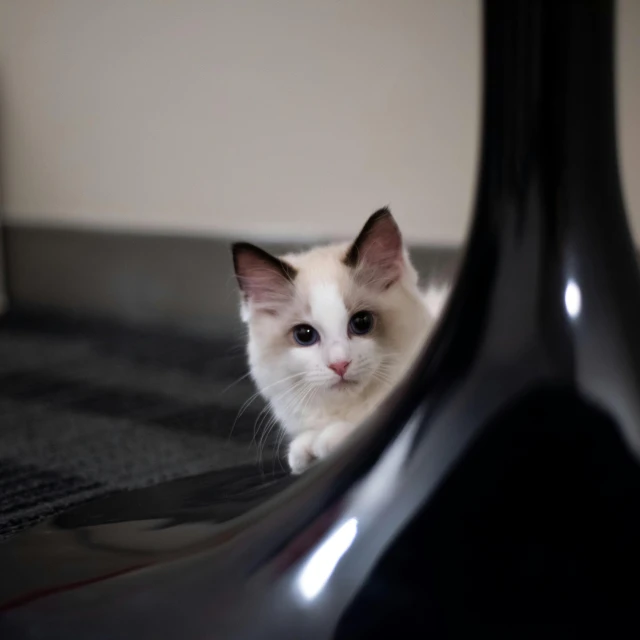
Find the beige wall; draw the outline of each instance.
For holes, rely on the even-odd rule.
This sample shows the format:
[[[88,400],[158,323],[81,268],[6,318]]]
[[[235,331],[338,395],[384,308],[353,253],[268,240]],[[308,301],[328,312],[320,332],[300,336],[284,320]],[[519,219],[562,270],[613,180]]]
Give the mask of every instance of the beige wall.
[[[282,237],[350,234],[375,207],[390,203],[408,236],[417,241],[456,243],[464,235],[472,193],[477,140],[479,83],[479,2],[467,0],[0,0],[0,98],[5,201],[10,220],[218,234]],[[622,150],[629,203],[640,232],[640,185],[636,185],[629,167],[640,167],[640,131],[632,125],[640,107],[639,55],[640,1],[622,2]]]

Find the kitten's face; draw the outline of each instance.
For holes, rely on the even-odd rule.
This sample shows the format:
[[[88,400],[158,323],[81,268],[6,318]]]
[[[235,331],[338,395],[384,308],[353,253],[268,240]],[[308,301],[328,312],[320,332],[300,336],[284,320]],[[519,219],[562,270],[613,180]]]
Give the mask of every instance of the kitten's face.
[[[250,330],[255,364],[264,363],[268,368],[268,375],[293,376],[292,381],[326,393],[346,393],[369,383],[376,374],[382,375],[386,351],[384,309],[377,301],[374,293],[356,284],[348,267],[339,260],[346,252],[346,247],[325,247],[301,256],[287,256],[287,262],[296,268],[296,277],[288,301],[273,312],[251,309]]]
[[[386,384],[397,356],[411,337],[413,322],[402,312],[404,307],[415,302],[400,280],[415,281],[415,274],[406,262],[398,228],[388,211],[383,210],[372,217],[354,243],[317,248],[305,253],[276,258],[251,245],[241,244],[234,247],[236,273],[244,295],[243,314],[250,327],[250,356],[253,375],[264,394],[273,399],[274,395],[293,388],[299,391],[295,396],[299,402],[337,399],[346,395],[360,392],[374,382]]]

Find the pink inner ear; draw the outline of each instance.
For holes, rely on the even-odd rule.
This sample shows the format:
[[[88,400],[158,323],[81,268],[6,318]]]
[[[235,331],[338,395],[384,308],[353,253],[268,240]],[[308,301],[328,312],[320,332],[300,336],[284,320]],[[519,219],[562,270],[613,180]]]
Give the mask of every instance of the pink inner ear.
[[[404,266],[404,258],[402,238],[399,229],[392,216],[388,214],[381,217],[374,222],[369,229],[364,229],[362,235],[356,240],[358,252],[357,270],[361,279],[371,285],[376,285],[381,288],[387,288],[401,277]]]
[[[293,287],[291,279],[296,272],[290,267],[291,274],[285,271],[289,266],[259,249],[246,244],[234,249],[234,258],[236,274],[241,290],[250,301],[262,308],[275,310],[278,305],[284,304],[290,301],[293,293]]]

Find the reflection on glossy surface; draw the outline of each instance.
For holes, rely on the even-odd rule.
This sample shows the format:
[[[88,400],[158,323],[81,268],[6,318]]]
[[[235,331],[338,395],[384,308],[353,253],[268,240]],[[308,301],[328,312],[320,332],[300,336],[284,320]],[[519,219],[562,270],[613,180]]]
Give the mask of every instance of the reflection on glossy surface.
[[[574,319],[578,317],[580,313],[582,305],[582,298],[580,289],[574,280],[569,280],[566,287],[564,296],[565,306],[570,317]]]
[[[184,482],[171,501],[176,485],[114,497],[66,515],[67,529],[52,526],[18,537],[0,550],[0,566],[13,579],[1,585],[1,638],[250,638],[359,639],[383,637],[490,638],[590,637],[599,623],[607,624],[608,637],[637,636],[640,562],[640,470],[636,455],[640,448],[640,282],[620,194],[614,134],[612,4],[604,0],[486,0],[485,5],[485,86],[482,154],[472,231],[455,290],[431,344],[412,372],[376,416],[339,455],[318,466],[265,504],[218,518],[222,508],[191,496],[215,496],[215,489],[198,477]],[[149,510],[147,496],[156,495],[157,503]]]
[[[298,579],[298,584],[301,594],[308,600],[313,600],[322,590],[328,581],[340,559],[347,551],[352,544],[357,534],[357,518],[350,518],[327,536],[326,540],[319,545],[303,568]]]

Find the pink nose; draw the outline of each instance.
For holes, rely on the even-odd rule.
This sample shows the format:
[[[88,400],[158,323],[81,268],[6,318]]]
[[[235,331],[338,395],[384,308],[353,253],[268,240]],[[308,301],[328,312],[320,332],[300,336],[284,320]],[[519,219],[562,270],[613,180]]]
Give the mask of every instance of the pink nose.
[[[335,362],[328,365],[331,370],[332,370],[341,377],[345,377],[344,376],[350,364],[350,361],[342,361],[338,362]]]

